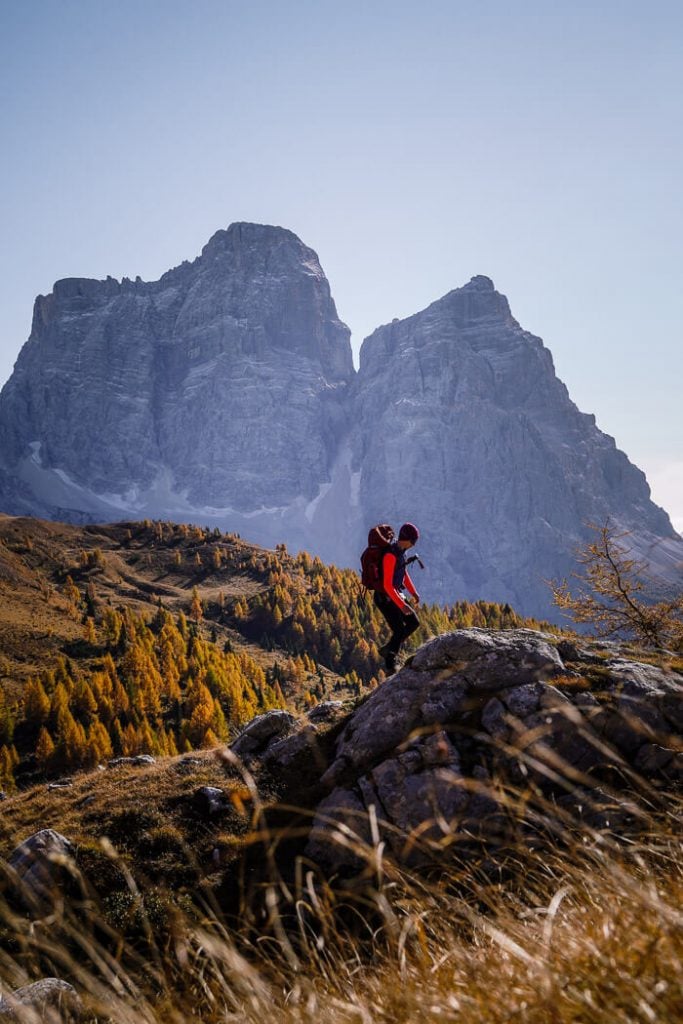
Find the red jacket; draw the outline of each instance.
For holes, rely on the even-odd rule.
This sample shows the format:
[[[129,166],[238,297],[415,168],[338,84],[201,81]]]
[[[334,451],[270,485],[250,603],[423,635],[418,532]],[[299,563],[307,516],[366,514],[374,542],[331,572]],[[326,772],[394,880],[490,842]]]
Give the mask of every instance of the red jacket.
[[[409,605],[404,601],[395,587],[393,582],[397,561],[396,556],[389,550],[384,556],[382,561],[383,579],[383,586],[384,592],[404,613],[411,610]],[[404,578],[404,585],[411,595],[417,598],[418,594],[410,577],[406,570]]]

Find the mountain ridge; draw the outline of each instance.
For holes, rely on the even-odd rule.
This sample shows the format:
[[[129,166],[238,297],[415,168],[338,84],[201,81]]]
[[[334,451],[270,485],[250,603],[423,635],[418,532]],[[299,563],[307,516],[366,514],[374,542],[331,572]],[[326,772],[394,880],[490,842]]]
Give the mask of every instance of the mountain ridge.
[[[552,608],[543,577],[568,575],[575,566],[573,552],[586,538],[586,522],[610,518],[633,535],[634,552],[652,562],[656,574],[671,583],[683,558],[683,546],[665,512],[652,503],[646,479],[589,414],[580,412],[556,374],[550,350],[515,320],[507,299],[486,275],[478,275],[410,317],[378,327],[361,345],[359,370],[354,370],[348,328],[341,322],[317,254],[286,228],[238,222],[213,234],[198,257],[163,274],[157,281],[71,278],[59,280],[50,296],[36,299],[32,332],[0,397],[0,505],[6,512],[91,522],[144,517],[199,520],[244,534],[265,547],[284,542],[342,565],[355,565],[371,521],[418,521],[433,570],[423,585],[428,598],[444,602],[459,598],[509,601],[529,614],[548,616]]]

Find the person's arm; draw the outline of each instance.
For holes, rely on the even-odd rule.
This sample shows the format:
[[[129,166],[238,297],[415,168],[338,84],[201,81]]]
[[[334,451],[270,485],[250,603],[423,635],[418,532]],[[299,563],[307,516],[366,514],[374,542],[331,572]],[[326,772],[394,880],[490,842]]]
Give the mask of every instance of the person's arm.
[[[409,593],[418,601],[420,599],[412,580],[407,572],[405,573],[404,582],[405,586]]]
[[[393,583],[393,576],[396,564],[396,556],[389,551],[384,555],[383,562],[383,585],[384,591],[391,600],[400,608],[403,613],[411,612],[410,606],[404,601],[396,590]]]

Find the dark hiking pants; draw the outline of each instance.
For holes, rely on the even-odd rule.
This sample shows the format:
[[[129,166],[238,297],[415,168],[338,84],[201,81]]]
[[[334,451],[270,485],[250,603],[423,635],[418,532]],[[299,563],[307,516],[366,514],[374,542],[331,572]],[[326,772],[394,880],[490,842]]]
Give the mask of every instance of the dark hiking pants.
[[[398,654],[402,644],[419,626],[418,617],[412,609],[406,615],[385,593],[374,591],[374,603],[386,620],[392,631],[392,635],[387,645],[387,650],[394,654]]]

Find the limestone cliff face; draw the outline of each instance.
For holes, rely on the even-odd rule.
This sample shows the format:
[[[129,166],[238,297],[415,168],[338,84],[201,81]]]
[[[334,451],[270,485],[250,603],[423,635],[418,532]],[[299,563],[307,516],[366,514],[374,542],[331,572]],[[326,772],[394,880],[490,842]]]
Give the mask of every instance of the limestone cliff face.
[[[33,329],[0,402],[0,441],[4,464],[19,468],[19,476],[33,486],[38,500],[67,507],[80,504],[74,486],[68,499],[57,494],[59,479],[41,480],[40,469],[59,471],[61,482],[85,489],[80,502],[99,512],[96,495],[122,507],[134,507],[147,491],[159,507],[181,499],[192,507],[227,506],[240,511],[289,502],[301,495],[312,499],[328,476],[345,414],[343,395],[354,374],[348,329],[339,321],[327,282],[314,252],[289,231],[257,225],[235,224],[213,236],[198,259],[168,272],[157,282],[70,279],[57,282],[51,295],[36,300]]]
[[[443,634],[422,645],[399,672],[386,680],[352,709],[334,701],[311,709],[302,721],[278,710],[254,718],[231,745],[232,755],[246,765],[270,793],[275,782],[286,806],[307,806],[314,814],[305,854],[329,875],[365,871],[382,842],[385,856],[413,867],[443,865],[450,858],[496,861],[529,840],[536,845],[541,830],[596,829],[617,839],[648,821],[644,811],[652,793],[676,794],[683,783],[683,674],[636,660],[639,654],[625,645],[606,642],[577,643],[528,629],[504,630],[466,629]]]
[[[316,254],[287,229],[235,223],[214,235],[197,259],[167,272],[157,282],[73,279],[58,281],[50,295],[36,299],[32,332],[0,397],[0,510],[80,522],[151,516],[236,529],[255,543],[305,548],[332,562],[357,567],[369,525],[377,521],[416,521],[422,530],[421,550],[429,569],[417,582],[425,598],[450,602],[462,598],[508,601],[525,614],[552,614],[545,579],[571,572],[573,550],[585,538],[585,522],[611,520],[632,532],[634,546],[665,580],[680,574],[683,548],[665,513],[651,502],[645,477],[570,399],[541,340],[522,329],[489,278],[477,277],[410,318],[379,328],[363,343],[359,373],[353,369],[348,328],[340,321]]]
[[[507,601],[541,614],[549,609],[546,579],[571,570],[573,549],[583,540],[586,522],[602,523],[609,517],[644,540],[676,537],[666,514],[651,502],[645,477],[595,424],[595,417],[580,412],[555,374],[552,357],[540,339],[523,330],[512,316],[507,301],[486,277],[476,277],[416,315],[379,328],[364,342],[355,392],[354,458],[360,474],[360,503],[368,521],[415,520],[425,535],[420,547],[432,566],[432,585],[442,600],[451,600],[453,594]]]

